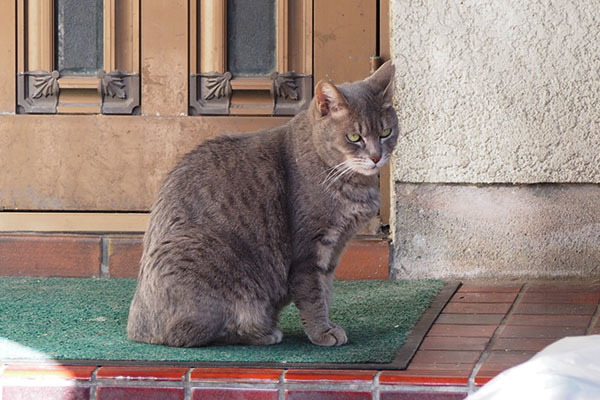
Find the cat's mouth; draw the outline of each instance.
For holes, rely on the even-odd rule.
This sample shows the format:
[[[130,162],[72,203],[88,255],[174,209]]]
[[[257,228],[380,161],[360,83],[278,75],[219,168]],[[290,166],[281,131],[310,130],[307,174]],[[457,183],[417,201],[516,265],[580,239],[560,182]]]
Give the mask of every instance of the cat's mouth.
[[[335,182],[343,178],[355,174],[359,174],[365,176],[372,176],[378,174],[381,168],[387,161],[389,157],[384,157],[376,162],[370,159],[367,159],[355,157],[351,157],[325,171],[325,177],[320,183],[328,187]]]
[[[362,175],[371,176],[379,173],[381,167],[387,162],[388,156],[378,160],[367,159],[361,158],[352,158],[348,160],[350,164],[353,171]]]
[[[379,173],[380,168],[375,164],[374,164],[370,167],[366,167],[368,168],[363,167],[357,168],[356,171],[358,173],[368,176],[374,175],[378,173]]]

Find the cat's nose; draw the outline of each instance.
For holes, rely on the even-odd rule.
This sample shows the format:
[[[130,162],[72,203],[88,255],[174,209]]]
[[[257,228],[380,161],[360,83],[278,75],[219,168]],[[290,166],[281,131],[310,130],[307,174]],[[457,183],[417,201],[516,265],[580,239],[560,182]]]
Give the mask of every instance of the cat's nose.
[[[376,164],[380,161],[381,157],[379,156],[374,156],[370,157],[373,162],[374,163]]]

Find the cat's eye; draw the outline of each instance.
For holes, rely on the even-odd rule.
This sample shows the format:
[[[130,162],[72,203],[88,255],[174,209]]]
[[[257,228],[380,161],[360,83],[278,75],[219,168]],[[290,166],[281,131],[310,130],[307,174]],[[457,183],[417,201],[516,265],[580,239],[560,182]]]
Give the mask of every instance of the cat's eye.
[[[360,134],[356,133],[351,133],[347,135],[346,136],[347,140],[352,143],[356,143],[360,141],[362,138]]]
[[[389,136],[390,136],[391,132],[391,129],[389,128],[387,128],[383,130],[380,135],[380,138],[385,138]]]

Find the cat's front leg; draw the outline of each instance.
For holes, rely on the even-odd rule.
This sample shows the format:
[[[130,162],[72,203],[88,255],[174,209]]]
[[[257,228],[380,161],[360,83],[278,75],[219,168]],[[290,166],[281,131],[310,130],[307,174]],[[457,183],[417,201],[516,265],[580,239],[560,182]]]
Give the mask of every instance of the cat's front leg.
[[[333,273],[324,273],[320,271],[312,271],[310,272],[296,274],[292,279],[292,286],[294,301],[300,312],[300,316],[305,332],[313,344],[324,346],[339,346],[347,343],[347,335],[343,328],[335,324],[329,320],[329,308],[331,300],[331,289],[333,278]]]

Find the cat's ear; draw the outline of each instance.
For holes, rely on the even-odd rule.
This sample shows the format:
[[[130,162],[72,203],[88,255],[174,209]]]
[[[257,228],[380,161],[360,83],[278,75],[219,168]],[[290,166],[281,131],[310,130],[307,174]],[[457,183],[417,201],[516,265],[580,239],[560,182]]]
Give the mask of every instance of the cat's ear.
[[[383,99],[383,103],[392,103],[393,91],[393,86],[395,71],[395,67],[391,63],[391,61],[387,61],[376,70],[372,75],[365,79],[365,81],[373,93]]]
[[[348,104],[342,93],[329,81],[321,81],[316,85],[315,92],[315,107],[318,112],[322,116],[330,115],[334,117],[338,117],[344,115],[348,109]]]
[[[383,101],[384,104],[389,104],[390,106],[393,102],[394,82],[393,80],[388,83],[388,84],[384,90],[380,95],[380,97]]]

